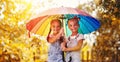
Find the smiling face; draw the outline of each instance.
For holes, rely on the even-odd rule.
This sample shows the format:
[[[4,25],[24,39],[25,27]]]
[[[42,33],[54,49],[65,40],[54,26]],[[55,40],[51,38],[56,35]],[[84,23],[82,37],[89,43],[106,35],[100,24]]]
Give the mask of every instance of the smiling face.
[[[59,32],[61,28],[61,22],[60,21],[56,19],[57,20],[52,20],[51,23],[51,30],[53,33],[54,34],[60,33]]]
[[[78,25],[78,20],[76,19],[72,19],[68,21],[68,25],[69,29],[73,32],[71,33],[78,33],[79,23]]]

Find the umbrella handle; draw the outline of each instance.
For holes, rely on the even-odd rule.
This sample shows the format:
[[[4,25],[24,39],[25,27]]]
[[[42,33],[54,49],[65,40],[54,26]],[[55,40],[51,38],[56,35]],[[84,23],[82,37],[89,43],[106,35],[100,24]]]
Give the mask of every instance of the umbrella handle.
[[[64,35],[67,36],[66,25],[66,24],[65,20],[67,19],[62,19],[62,26],[64,29]]]

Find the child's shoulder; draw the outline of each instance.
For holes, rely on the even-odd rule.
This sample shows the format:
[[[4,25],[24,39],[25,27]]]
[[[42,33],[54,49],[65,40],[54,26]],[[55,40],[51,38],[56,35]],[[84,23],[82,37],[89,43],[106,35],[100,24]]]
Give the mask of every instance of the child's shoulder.
[[[78,34],[77,40],[79,40],[84,39],[84,35],[82,34]]]
[[[80,36],[85,36],[82,34],[77,34]]]

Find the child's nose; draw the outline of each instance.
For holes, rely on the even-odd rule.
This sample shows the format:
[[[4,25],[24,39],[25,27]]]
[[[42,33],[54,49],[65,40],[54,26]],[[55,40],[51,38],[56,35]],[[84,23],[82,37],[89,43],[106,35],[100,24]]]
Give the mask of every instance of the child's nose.
[[[55,27],[55,30],[59,30],[59,28],[57,27]]]
[[[72,30],[73,29],[76,27],[72,26]]]

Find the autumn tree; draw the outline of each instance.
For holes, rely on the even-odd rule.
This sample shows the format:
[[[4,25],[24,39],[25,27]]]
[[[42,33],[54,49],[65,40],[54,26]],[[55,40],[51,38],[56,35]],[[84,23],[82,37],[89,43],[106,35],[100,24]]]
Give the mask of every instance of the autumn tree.
[[[41,39],[40,41],[39,37],[31,36],[29,39],[28,34],[26,28],[26,22],[30,19],[32,14],[31,12],[32,4],[27,2],[25,1],[27,0],[0,0],[0,62],[25,62],[29,61],[27,62],[32,62],[36,60],[41,61],[42,61],[41,57],[43,53],[40,51],[45,50],[44,52],[46,51],[44,46],[44,48],[43,49],[43,45],[45,45],[45,43],[43,40],[41,45]],[[44,60],[47,58],[42,59]],[[36,58],[37,56],[37,60]]]
[[[97,41],[94,46],[93,50],[96,51],[95,57],[96,57],[98,61],[107,61],[118,62],[118,59],[120,56],[118,58],[118,49],[116,49],[117,45],[117,44],[120,40],[120,3],[119,5],[120,1],[118,0],[95,0],[97,1],[96,3],[96,7],[99,7],[98,14],[97,14],[99,19],[101,23],[101,26],[99,30],[98,29],[99,35],[97,37],[96,41],[97,39]]]
[[[89,2],[82,5],[79,5],[79,7],[77,7],[86,11],[94,17],[98,19],[100,21],[101,25],[99,29],[93,34],[97,34],[95,35],[97,36],[95,44],[93,45],[92,52],[93,56],[92,54],[92,60],[94,60],[94,59],[98,61],[99,62],[104,61],[108,61],[117,62],[118,58],[120,58],[120,56],[118,54],[119,50],[118,52],[117,46],[118,48],[118,44],[120,41],[120,0],[96,0]]]

